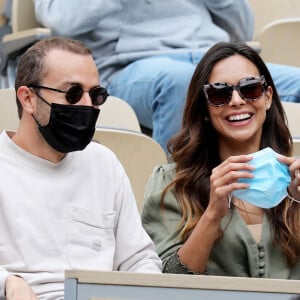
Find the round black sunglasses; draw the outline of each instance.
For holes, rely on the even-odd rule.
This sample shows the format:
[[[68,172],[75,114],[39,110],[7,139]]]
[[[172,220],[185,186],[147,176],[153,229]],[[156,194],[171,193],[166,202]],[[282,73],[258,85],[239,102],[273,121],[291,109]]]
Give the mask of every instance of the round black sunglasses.
[[[28,85],[28,87],[30,87],[40,89],[45,89],[61,93],[64,93],[66,99],[69,104],[75,104],[80,101],[84,92],[87,92],[85,91],[84,91],[81,85],[77,84],[73,85],[67,90],[66,91],[46,86],[39,85],[33,84]],[[104,87],[97,86],[90,89],[92,90],[87,91],[89,94],[91,98],[92,102],[93,105],[98,106],[103,104],[106,100],[109,95]]]

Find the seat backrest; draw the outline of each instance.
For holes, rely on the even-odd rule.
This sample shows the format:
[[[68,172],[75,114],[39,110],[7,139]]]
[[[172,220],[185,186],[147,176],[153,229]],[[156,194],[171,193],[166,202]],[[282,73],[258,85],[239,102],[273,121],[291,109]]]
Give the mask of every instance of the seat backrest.
[[[136,199],[138,208],[141,211],[143,203],[145,188],[149,177],[153,170],[154,166],[167,163],[166,155],[161,146],[154,140],[148,136],[141,133],[135,133],[130,131],[98,128],[95,132],[94,137],[95,140],[111,149],[116,155],[122,164],[130,180]]]
[[[264,27],[269,23],[275,20],[283,18],[300,16],[300,0],[249,0],[249,3],[253,10],[255,21],[254,39]]]
[[[297,139],[296,137],[293,142],[294,142],[294,146],[293,153],[294,156],[300,159],[300,138]]]
[[[17,129],[19,122],[17,110],[16,98],[15,91],[14,89],[0,89],[0,132],[3,130],[11,130],[15,131]]]
[[[282,100],[282,104],[286,114],[288,122],[288,125],[291,133],[294,138],[299,138],[300,140],[300,124],[299,120],[300,116],[300,103],[287,102],[283,101]]]
[[[142,132],[140,127],[139,122],[135,113],[131,106],[123,100],[117,97],[109,96],[107,100],[100,108],[100,114],[97,123],[97,127],[124,129],[138,132]]]
[[[292,18],[280,19],[270,23],[263,28],[261,32],[257,35],[255,39],[260,45],[261,50],[260,54],[264,61],[295,66],[300,67],[299,53],[300,43],[300,17],[296,17]]]
[[[282,100],[282,104],[286,114],[288,122],[288,126],[292,135],[294,144],[293,155],[299,158],[300,158],[300,125],[299,121],[300,111],[300,103],[287,102],[283,101]]]
[[[0,0],[0,12],[2,12],[5,6],[6,0]]]
[[[12,7],[12,32],[14,33],[29,29],[35,28],[38,27],[43,27],[42,25],[37,22],[34,9],[34,5],[32,0],[13,0]]]
[[[5,15],[4,17],[4,13],[5,3],[6,1],[4,0],[0,0],[0,27],[5,26],[7,22],[7,19]]]

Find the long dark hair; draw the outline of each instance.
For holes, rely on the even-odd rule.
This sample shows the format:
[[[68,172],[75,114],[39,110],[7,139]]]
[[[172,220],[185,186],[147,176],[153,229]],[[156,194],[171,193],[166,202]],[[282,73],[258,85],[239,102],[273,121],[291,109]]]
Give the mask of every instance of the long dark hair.
[[[264,62],[255,50],[244,44],[234,44],[221,42],[210,48],[198,65],[190,82],[183,116],[182,127],[180,131],[167,145],[172,159],[176,164],[176,178],[167,186],[162,195],[162,202],[167,191],[172,189],[175,193],[182,210],[182,224],[181,239],[186,240],[196,225],[199,219],[208,205],[210,192],[210,176],[213,168],[220,164],[218,139],[217,134],[211,123],[207,122],[208,112],[206,100],[202,89],[203,85],[208,83],[208,79],[214,66],[220,61],[234,55],[240,55],[246,58],[256,66],[260,74],[264,76],[268,85],[273,88],[273,98],[271,107],[266,113],[266,117],[263,127],[260,148],[270,147],[280,154],[291,155],[292,149],[292,138],[288,128],[285,113],[272,78]],[[295,264],[300,252],[300,234],[298,234],[300,226],[300,208],[287,199],[278,206],[267,211],[273,223],[275,232],[275,242],[279,244],[285,253],[290,266]]]

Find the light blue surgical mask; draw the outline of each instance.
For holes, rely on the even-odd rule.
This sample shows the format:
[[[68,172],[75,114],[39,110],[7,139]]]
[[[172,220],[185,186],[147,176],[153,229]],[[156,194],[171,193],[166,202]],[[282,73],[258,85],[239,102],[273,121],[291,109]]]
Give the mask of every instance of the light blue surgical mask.
[[[287,195],[287,188],[291,180],[289,170],[287,165],[280,162],[277,158],[278,154],[269,147],[252,154],[253,159],[248,163],[256,168],[251,172],[254,174],[254,178],[241,178],[237,181],[249,184],[250,188],[232,191],[232,196],[233,196],[253,204],[256,206],[264,208],[271,208],[277,206]]]

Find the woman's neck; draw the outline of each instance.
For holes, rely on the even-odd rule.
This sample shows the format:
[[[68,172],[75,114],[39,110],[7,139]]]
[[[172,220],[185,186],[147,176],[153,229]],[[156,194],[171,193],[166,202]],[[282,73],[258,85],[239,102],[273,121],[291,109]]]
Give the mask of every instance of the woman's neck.
[[[242,155],[247,155],[251,153],[257,152],[259,149],[259,143],[241,142],[236,142],[232,141],[228,142],[224,142],[220,141],[219,144],[219,153],[221,161],[223,161],[227,159],[227,158],[231,156]]]

